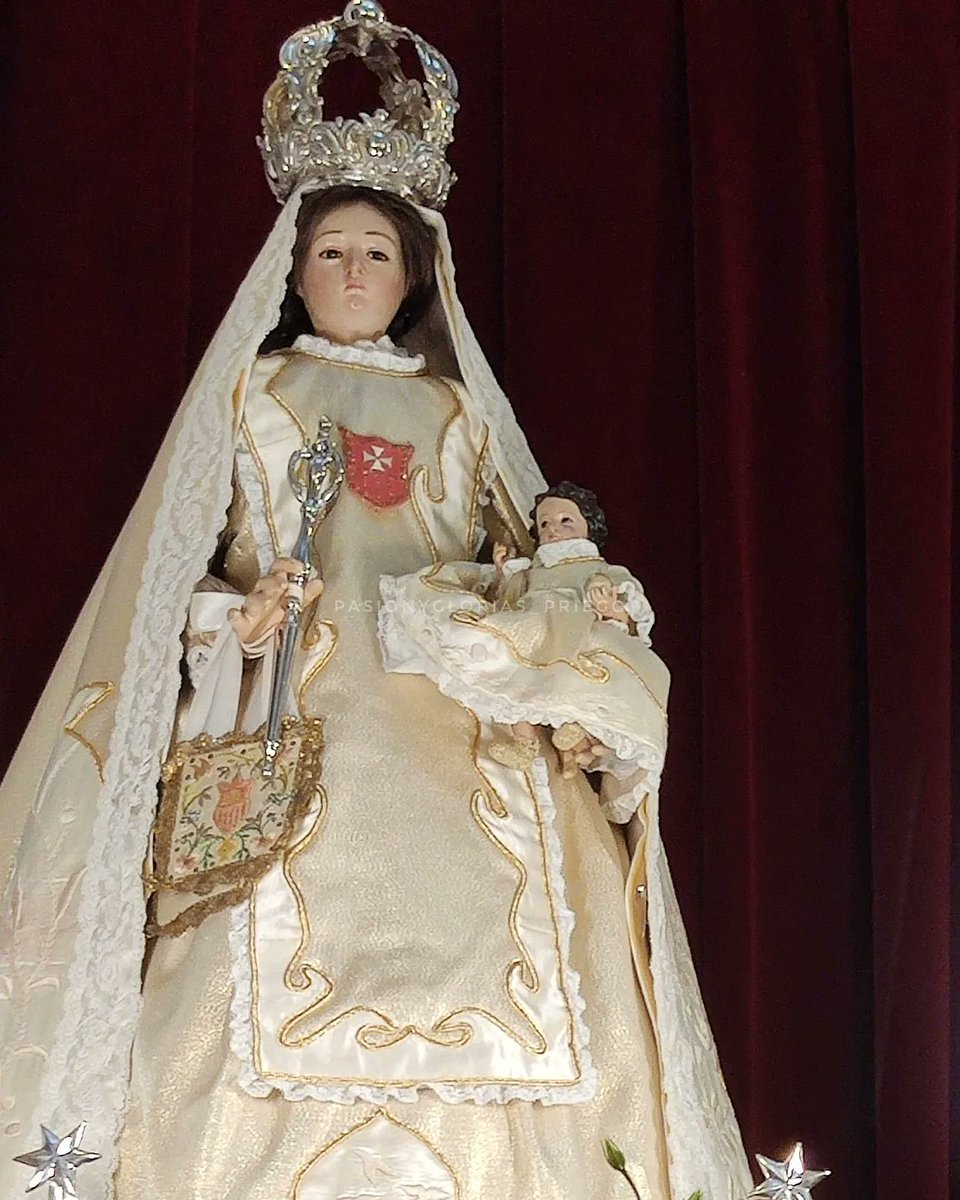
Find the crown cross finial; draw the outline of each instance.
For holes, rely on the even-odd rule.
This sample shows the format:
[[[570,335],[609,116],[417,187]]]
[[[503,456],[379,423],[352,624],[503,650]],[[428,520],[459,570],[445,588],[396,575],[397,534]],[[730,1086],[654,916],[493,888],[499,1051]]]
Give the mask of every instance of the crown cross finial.
[[[362,21],[386,22],[386,18],[382,6],[374,0],[354,0],[346,6],[344,12],[344,20],[348,23],[354,23]]]
[[[314,181],[319,187],[351,182],[385,190],[437,209],[444,204],[455,177],[444,156],[453,138],[453,124],[457,106],[457,78],[442,55],[409,29],[391,24],[377,0],[351,0],[340,17],[305,27],[287,39],[280,51],[280,72],[264,97],[263,135],[259,142],[270,186],[281,203],[301,184]],[[329,64],[349,56],[359,57],[378,77],[383,108],[355,118],[324,120],[320,85]],[[413,42],[424,74],[423,82],[406,77],[395,46],[402,40]]]

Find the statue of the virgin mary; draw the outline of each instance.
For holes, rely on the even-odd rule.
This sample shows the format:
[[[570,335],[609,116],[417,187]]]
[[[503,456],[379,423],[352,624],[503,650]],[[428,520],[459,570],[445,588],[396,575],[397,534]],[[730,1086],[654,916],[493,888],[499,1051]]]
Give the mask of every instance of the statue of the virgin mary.
[[[612,762],[599,798],[581,771],[561,773],[547,738],[534,761],[511,766],[491,754],[491,725],[421,674],[386,672],[378,631],[381,580],[476,559],[487,536],[530,550],[527,513],[545,483],[460,306],[441,208],[453,179],[443,154],[451,141],[457,83],[445,59],[415,34],[390,24],[374,0],[357,0],[340,17],[299,30],[282,48],[280,74],[265,98],[262,152],[281,213],[198,368],[142,492],[75,627],[3,786],[0,834],[10,871],[0,926],[0,1176],[5,1197],[26,1185],[21,1156],[43,1126],[62,1132],[86,1121],[86,1145],[102,1156],[77,1178],[83,1200],[338,1200],[381,1197],[456,1200],[617,1200],[627,1185],[603,1160],[603,1138],[620,1145],[644,1200],[743,1200],[750,1178],[700,998],[658,831],[656,754],[632,771]],[[313,439],[323,416],[345,464],[340,494],[315,534],[287,714],[319,731],[318,770],[289,835],[242,886],[166,890],[157,884],[158,804],[176,754],[257,735],[269,713],[278,622],[297,586],[291,554],[303,514],[287,466]],[[318,85],[330,60],[357,56],[379,74],[385,109],[353,120],[324,121]],[[210,834],[222,865],[253,851],[244,833],[250,785],[223,773],[214,755],[194,767],[217,781]],[[638,721],[647,748],[665,744],[662,675]],[[405,79],[395,47],[404,38],[416,48],[425,82]],[[197,839],[179,848],[183,878],[203,876]]]

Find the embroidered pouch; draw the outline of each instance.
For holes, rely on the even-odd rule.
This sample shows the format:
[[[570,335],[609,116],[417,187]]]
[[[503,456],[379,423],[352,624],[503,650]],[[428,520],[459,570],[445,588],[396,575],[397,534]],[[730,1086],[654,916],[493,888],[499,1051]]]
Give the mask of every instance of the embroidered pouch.
[[[274,777],[264,778],[261,768],[264,761],[262,730],[254,734],[231,734],[217,738],[204,734],[174,747],[162,770],[160,800],[153,838],[154,871],[145,878],[149,890],[205,897],[180,910],[172,920],[147,924],[148,936],[174,936],[198,924],[206,916],[249,896],[256,881],[275,863],[291,841],[298,819],[308,811],[318,788],[322,750],[322,723],[317,719],[284,718],[281,746],[276,757]]]

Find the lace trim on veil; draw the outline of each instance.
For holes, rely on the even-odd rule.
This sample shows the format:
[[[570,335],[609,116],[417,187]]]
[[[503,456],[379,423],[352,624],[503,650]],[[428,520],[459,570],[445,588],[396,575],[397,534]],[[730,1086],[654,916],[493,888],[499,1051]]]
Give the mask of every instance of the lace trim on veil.
[[[86,1168],[85,1183],[89,1200],[104,1200],[113,1195],[113,1176],[129,1086],[130,1054],[141,1007],[140,976],[144,950],[142,882],[138,871],[154,816],[160,762],[171,733],[180,679],[180,636],[192,589],[212,551],[230,498],[233,441],[230,399],[242,365],[252,362],[263,336],[276,322],[290,262],[298,201],[287,204],[231,305],[188,392],[140,578],[132,626],[118,688],[117,707],[86,872],[82,881],[73,959],[65,975],[62,1014],[49,1047],[48,1067],[39,1091],[33,1122],[59,1129],[71,1128],[81,1116],[96,1127],[100,1161]]]
[[[723,1078],[712,1033],[705,1011],[663,845],[659,835],[655,795],[647,819],[649,844],[647,861],[648,915],[651,961],[656,964],[654,984],[665,1118],[670,1150],[669,1167],[673,1194],[684,1197],[700,1189],[708,1200],[741,1200],[753,1185],[733,1109]]]

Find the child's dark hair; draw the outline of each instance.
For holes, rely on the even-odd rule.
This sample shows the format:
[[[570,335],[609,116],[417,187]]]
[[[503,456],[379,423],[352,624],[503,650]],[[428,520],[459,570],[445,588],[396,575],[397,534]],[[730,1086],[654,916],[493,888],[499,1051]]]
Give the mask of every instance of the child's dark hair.
[[[595,493],[568,481],[564,481],[535,496],[534,508],[530,511],[531,526],[529,531],[535,542],[539,539],[536,524],[536,509],[545,498],[553,497],[570,500],[578,507],[587,524],[589,539],[595,543],[598,549],[602,549],[608,537],[608,530],[604,512],[600,507]]]

